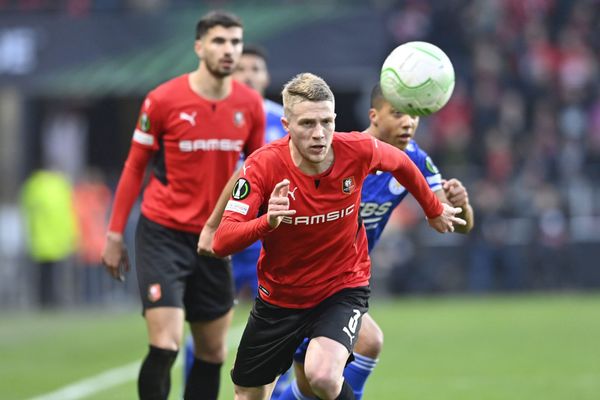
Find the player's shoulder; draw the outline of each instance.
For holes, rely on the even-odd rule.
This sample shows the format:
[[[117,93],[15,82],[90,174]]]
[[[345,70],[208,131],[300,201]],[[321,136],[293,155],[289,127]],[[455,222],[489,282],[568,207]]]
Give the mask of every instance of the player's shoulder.
[[[365,142],[367,143],[371,143],[372,137],[364,132],[352,131],[350,132],[334,132],[333,138],[334,142],[346,143],[350,145],[354,143],[361,143]]]
[[[248,158],[248,160],[256,161],[261,164],[273,159],[277,159],[282,157],[284,151],[289,151],[288,141],[290,137],[285,137],[269,143],[254,151]]]
[[[353,131],[351,132],[334,132],[333,139],[334,146],[338,148],[342,148],[352,153],[356,153],[361,152],[372,149],[374,138],[370,135],[363,132]]]
[[[405,152],[415,163],[420,160],[424,160],[428,158],[430,156],[424,150],[419,147],[416,141],[411,139],[407,146],[404,150]]]
[[[409,157],[413,159],[418,158],[423,158],[427,156],[427,154],[420,148],[415,140],[411,139],[404,150],[405,152]]]
[[[188,84],[188,74],[184,74],[173,78],[160,84],[152,90],[149,94],[157,100],[167,100],[173,98],[174,94],[181,95],[183,89],[185,89]]]

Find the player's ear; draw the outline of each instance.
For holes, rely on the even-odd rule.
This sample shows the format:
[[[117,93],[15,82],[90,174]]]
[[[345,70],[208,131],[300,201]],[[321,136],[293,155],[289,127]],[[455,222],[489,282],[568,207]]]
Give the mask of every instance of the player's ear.
[[[376,109],[374,108],[370,108],[369,111],[369,118],[372,124],[376,126],[377,124],[377,118],[378,114]]]
[[[289,122],[286,118],[285,116],[283,117],[281,117],[281,123],[285,131],[289,133]]]
[[[198,58],[203,58],[201,57],[202,49],[202,39],[196,39],[194,45],[194,52],[197,54]]]

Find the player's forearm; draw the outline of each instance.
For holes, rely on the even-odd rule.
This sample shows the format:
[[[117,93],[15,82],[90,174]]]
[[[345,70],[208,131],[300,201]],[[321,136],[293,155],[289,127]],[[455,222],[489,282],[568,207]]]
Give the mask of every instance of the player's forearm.
[[[230,178],[220,195],[213,211],[207,220],[206,225],[215,229],[219,226],[224,212],[224,210],[233,190],[235,183],[239,176],[239,170],[237,170]]]
[[[240,251],[244,249],[250,245],[263,237],[272,230],[268,222],[266,214],[252,220],[239,222],[224,218],[221,222],[215,234],[213,245],[213,251],[220,257],[224,257]]]

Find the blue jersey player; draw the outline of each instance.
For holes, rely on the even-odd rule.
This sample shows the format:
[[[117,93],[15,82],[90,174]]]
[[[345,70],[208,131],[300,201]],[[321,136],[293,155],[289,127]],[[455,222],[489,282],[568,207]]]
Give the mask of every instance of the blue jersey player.
[[[364,132],[404,150],[426,178],[432,191],[437,195],[440,200],[463,210],[459,217],[467,221],[467,226],[455,226],[455,232],[466,233],[473,228],[473,212],[468,200],[468,194],[461,182],[456,179],[443,180],[440,173],[428,155],[413,140],[419,119],[396,111],[384,98],[379,85],[375,85],[371,95],[371,107],[369,111],[370,127]],[[367,233],[369,252],[373,249],[380,237],[394,209],[409,193],[390,173],[377,172],[366,178],[363,184],[360,214]],[[353,389],[356,399],[361,399],[366,381],[376,365],[383,343],[383,332],[369,314],[365,314],[353,354],[355,358],[344,370],[344,377]],[[314,399],[303,370],[303,361],[308,341],[306,340],[298,349],[295,356],[295,367],[296,379],[279,398],[279,400],[303,399]]]

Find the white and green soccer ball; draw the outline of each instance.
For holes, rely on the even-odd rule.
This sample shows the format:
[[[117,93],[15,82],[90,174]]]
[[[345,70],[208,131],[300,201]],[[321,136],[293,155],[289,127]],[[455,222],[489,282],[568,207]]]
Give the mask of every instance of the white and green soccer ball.
[[[451,96],[455,85],[455,77],[453,65],[448,57],[439,47],[427,42],[413,41],[400,45],[391,52],[383,63],[380,78],[380,84],[384,96],[397,111],[414,116],[426,116],[438,111],[447,103]]]

